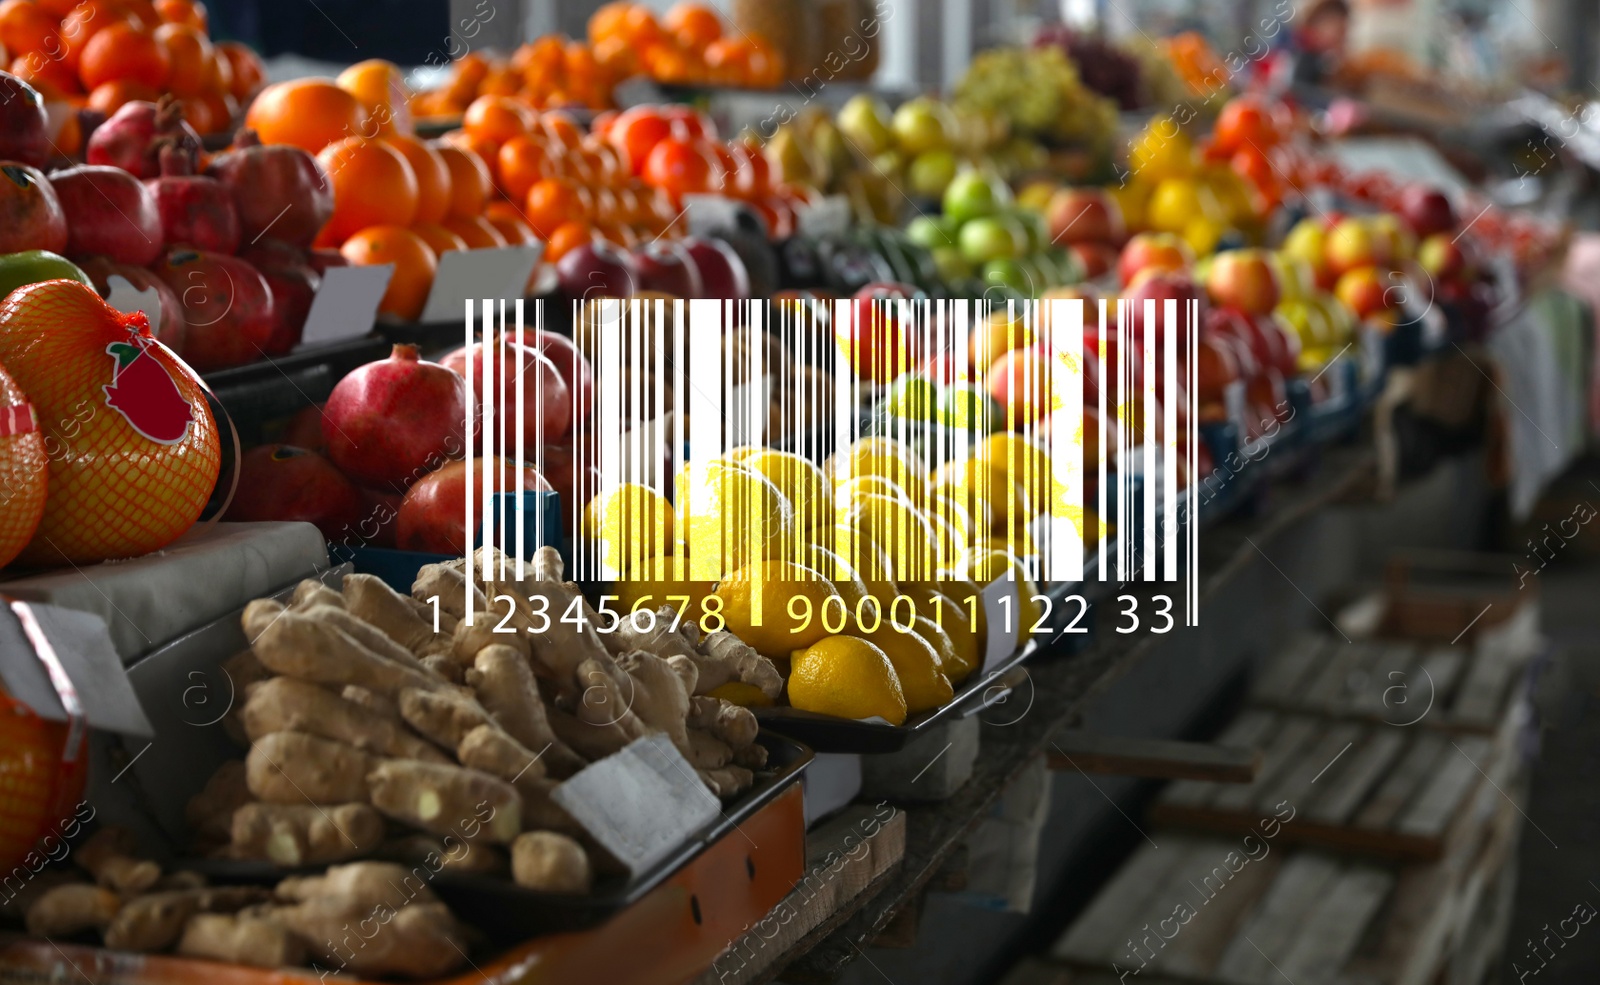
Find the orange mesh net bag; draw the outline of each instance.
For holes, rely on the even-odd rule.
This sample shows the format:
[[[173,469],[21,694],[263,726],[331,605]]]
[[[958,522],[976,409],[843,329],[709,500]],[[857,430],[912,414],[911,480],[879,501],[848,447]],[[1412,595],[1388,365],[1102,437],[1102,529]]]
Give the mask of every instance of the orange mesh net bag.
[[[77,737],[78,749],[68,751],[72,735],[69,724],[45,720],[0,689],[0,875],[10,874],[53,828],[70,813],[83,792],[87,759],[83,736]]]
[[[0,302],[0,360],[32,402],[49,451],[48,494],[36,532],[17,558],[26,565],[57,566],[139,556],[161,548],[188,530],[197,520],[218,478],[221,452],[219,434],[197,375],[178,358],[154,340],[144,314],[125,315],[110,307],[89,288],[74,281],[53,280],[17,289]]]
[[[0,569],[10,563],[32,539],[42,517],[46,501],[48,466],[44,437],[38,426],[37,416],[23,391],[0,364]]]

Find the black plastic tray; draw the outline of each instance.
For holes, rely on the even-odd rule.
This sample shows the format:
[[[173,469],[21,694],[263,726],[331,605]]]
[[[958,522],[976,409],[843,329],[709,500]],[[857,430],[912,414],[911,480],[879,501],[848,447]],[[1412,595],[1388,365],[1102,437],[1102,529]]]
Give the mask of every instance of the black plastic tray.
[[[758,774],[753,788],[723,810],[718,818],[652,869],[630,880],[618,876],[598,878],[592,891],[584,895],[549,894],[520,887],[506,878],[441,871],[429,884],[437,896],[465,923],[484,932],[496,946],[510,946],[547,933],[581,929],[597,925],[646,896],[717,840],[727,836],[796,782],[813,757],[813,750],[801,742],[763,728],[757,739],[769,752],[767,771]],[[203,859],[180,862],[179,867],[197,870],[217,879],[268,885],[288,876],[321,869],[287,870],[268,862]]]

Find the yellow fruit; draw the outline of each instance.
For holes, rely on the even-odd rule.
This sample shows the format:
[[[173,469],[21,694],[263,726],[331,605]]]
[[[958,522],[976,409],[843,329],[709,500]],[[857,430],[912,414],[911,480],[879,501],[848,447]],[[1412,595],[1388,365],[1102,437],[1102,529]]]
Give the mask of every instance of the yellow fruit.
[[[631,572],[647,558],[670,553],[674,542],[675,520],[672,506],[663,495],[648,487],[635,483],[624,483],[612,489],[601,491],[585,506],[582,517],[582,533],[586,539],[597,544],[604,569],[618,574]]]
[[[879,495],[906,501],[915,505],[918,501],[905,489],[896,482],[884,477],[872,475],[873,476],[854,476],[837,483],[834,488],[833,501],[836,513],[846,512],[858,500],[869,495]]]
[[[888,479],[906,490],[921,490],[925,484],[926,467],[905,444],[889,437],[876,436],[859,439],[848,451],[830,456],[828,470],[836,485],[858,476],[877,476]]]
[[[779,657],[798,647],[805,647],[828,635],[820,615],[827,598],[839,594],[832,582],[812,569],[790,562],[760,561],[741,568],[720,582],[712,595],[721,601],[721,615],[728,630],[766,656]]]
[[[625,615],[641,607],[654,611],[663,606],[669,606],[684,614],[686,618],[698,621],[702,615],[701,602],[717,587],[714,581],[692,581],[687,578],[688,568],[687,558],[657,555],[647,559],[626,577],[615,582],[615,591],[618,596],[617,610]]]
[[[1014,555],[1002,550],[981,550],[969,554],[965,561],[965,568],[973,579],[980,584],[986,585],[1003,578],[1015,581],[1019,598],[1019,604],[1016,617],[1019,632],[1024,638],[1043,614],[1042,605],[1033,597],[1039,593],[1019,559]]]
[[[934,493],[928,498],[927,512],[931,517],[937,515],[943,518],[953,527],[957,542],[965,546],[970,540],[974,532],[972,514],[963,504],[953,497],[942,493]]]
[[[1164,115],[1152,119],[1145,130],[1129,148],[1129,164],[1131,170],[1147,181],[1157,182],[1165,179],[1181,177],[1191,174],[1194,169],[1194,155],[1192,143],[1171,118]]]
[[[941,607],[939,619],[935,620],[937,629],[941,630],[950,643],[950,651],[943,664],[945,672],[952,682],[958,683],[982,666],[984,655],[984,617],[980,598],[978,604],[978,622],[975,626],[970,619],[971,612],[964,596],[959,602],[955,601]]]
[[[884,551],[890,562],[889,574],[894,578],[917,577],[936,568],[936,536],[934,528],[922,512],[908,502],[886,496],[868,495],[859,499],[844,517],[844,525],[868,536]]]
[[[1222,222],[1197,214],[1179,231],[1190,249],[1198,256],[1208,256],[1213,253],[1227,230]]]
[[[994,525],[996,513],[980,485],[968,485],[963,478],[959,481],[949,481],[941,477],[930,486],[930,503],[942,499],[950,501],[967,514],[969,519],[968,539],[985,535]],[[940,476],[952,476],[955,470],[947,472],[941,467]]]
[[[1155,183],[1136,174],[1124,183],[1112,185],[1106,188],[1106,192],[1119,207],[1127,233],[1131,234],[1148,229],[1145,219],[1145,210]]]
[[[815,545],[808,545],[802,556],[802,563],[830,580],[844,604],[844,612],[854,615],[860,602],[869,595],[864,581],[854,568],[843,558],[829,549]]]
[[[788,499],[794,510],[797,530],[804,532],[834,521],[830,495],[831,487],[820,468],[797,454],[771,449],[754,449],[739,459],[740,463],[762,475]]]
[[[936,513],[929,512],[924,515],[932,530],[934,537],[934,556],[937,565],[954,564],[966,546],[959,530],[951,521]]]
[[[951,682],[941,669],[940,654],[930,643],[915,632],[902,631],[884,621],[877,631],[863,637],[887,655],[900,681],[908,714],[944,706],[954,696]]]
[[[895,726],[904,724],[907,712],[906,698],[894,666],[882,649],[858,637],[832,636],[793,651],[788,686],[789,703],[795,708],[850,719],[881,718]]]
[[[727,461],[714,461],[703,464],[691,463],[677,475],[677,529],[684,538],[690,560],[690,577],[695,580],[718,580],[728,571],[746,566],[756,560],[781,556],[793,547],[795,524],[793,507],[776,486],[755,471]]]
[[[990,522],[984,532],[1005,530],[1009,517],[1018,525],[1025,525],[1034,514],[1029,491],[1020,474],[1013,474],[1004,459],[994,461],[977,458],[946,462],[937,471],[938,488],[955,489],[958,502],[965,504],[981,498],[987,504]]]
[[[977,599],[976,605],[981,612],[981,591],[973,582],[951,578],[942,573],[938,581],[911,583],[901,586],[901,593],[914,600],[917,614],[913,630],[924,637],[941,655],[941,666],[952,681],[959,681],[982,663],[981,640],[973,630],[970,621],[972,603],[967,599]]]
[[[775,701],[758,687],[738,681],[732,681],[719,686],[707,692],[708,696],[718,698],[745,707],[768,707],[774,705]]]

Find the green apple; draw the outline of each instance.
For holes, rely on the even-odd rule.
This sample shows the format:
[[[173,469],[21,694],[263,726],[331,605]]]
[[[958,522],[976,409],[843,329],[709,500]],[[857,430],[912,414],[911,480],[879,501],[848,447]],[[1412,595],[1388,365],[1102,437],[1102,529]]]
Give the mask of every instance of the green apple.
[[[891,415],[914,420],[925,420],[933,417],[939,405],[938,388],[934,382],[918,372],[909,372],[901,376],[891,385],[886,404],[888,411]]]
[[[1001,180],[976,169],[960,171],[946,187],[942,201],[942,207],[945,214],[955,220],[961,222],[992,215],[1008,205],[1010,200],[1009,188]]]
[[[931,252],[941,280],[952,286],[957,282],[971,278],[974,274],[973,266],[966,260],[959,248],[954,246],[936,248]]]
[[[51,279],[71,279],[93,288],[92,282],[86,274],[74,264],[58,254],[43,250],[31,250],[0,256],[0,298],[23,286]]]
[[[942,148],[920,152],[912,159],[907,172],[907,180],[911,193],[928,198],[939,198],[956,174],[958,165],[956,157],[951,151]]]
[[[1002,419],[1000,407],[979,383],[960,381],[945,388],[939,406],[939,421],[946,426],[987,433],[995,429]]]
[[[900,148],[909,155],[917,155],[926,152],[945,148],[948,144],[954,125],[948,109],[936,100],[925,97],[916,97],[903,104],[895,111],[891,124],[891,128]]]
[[[985,264],[992,260],[1013,258],[1021,254],[1026,246],[1026,233],[1014,219],[1008,216],[988,216],[968,220],[962,224],[959,236],[959,244],[963,257],[976,266]]]
[[[1035,296],[1042,285],[1036,284],[1033,277],[1018,259],[1010,257],[1001,257],[990,260],[983,265],[983,278],[986,283],[1004,286],[1012,289],[1027,297]]]
[[[1023,227],[1026,237],[1025,251],[1030,253],[1039,251],[1049,244],[1048,228],[1042,215],[1036,212],[1023,209],[1019,209],[1009,213]]]
[[[863,155],[870,157],[892,148],[895,142],[894,136],[887,123],[889,112],[886,106],[879,100],[867,93],[860,93],[846,102],[836,117],[836,126]]]
[[[925,215],[920,215],[911,221],[906,230],[906,236],[911,242],[931,250],[953,247],[957,245],[957,230],[955,224],[943,219]]]

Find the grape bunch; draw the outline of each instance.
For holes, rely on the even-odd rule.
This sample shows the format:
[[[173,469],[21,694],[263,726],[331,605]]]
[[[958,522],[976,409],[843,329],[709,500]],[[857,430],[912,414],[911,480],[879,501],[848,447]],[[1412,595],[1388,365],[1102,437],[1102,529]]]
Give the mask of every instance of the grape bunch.
[[[1141,65],[1136,58],[1097,35],[1073,31],[1060,23],[1043,27],[1033,42],[1036,48],[1059,48],[1075,66],[1084,84],[1092,91],[1116,101],[1120,109],[1129,112],[1145,104],[1145,95],[1141,87],[1142,77]]]
[[[1027,49],[1008,47],[988,50],[977,55],[954,91],[957,106],[971,111],[997,114],[1007,120],[1014,132],[1036,136],[1053,142],[1098,145],[1108,140],[1115,130],[1117,115],[1116,104],[1086,88],[1065,52],[1056,47]]]

